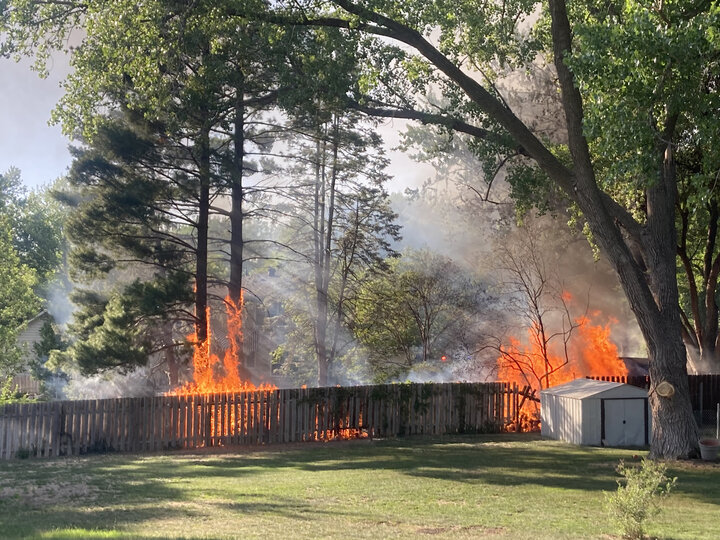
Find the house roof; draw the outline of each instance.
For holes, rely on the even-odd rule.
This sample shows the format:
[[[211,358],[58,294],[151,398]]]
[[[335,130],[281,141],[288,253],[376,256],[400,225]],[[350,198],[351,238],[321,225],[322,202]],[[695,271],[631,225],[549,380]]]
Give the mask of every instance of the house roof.
[[[647,397],[647,390],[623,383],[578,378],[570,382],[549,388],[541,391],[541,395],[554,395],[573,399],[600,398]]]
[[[24,331],[30,325],[34,322],[44,317],[50,316],[47,310],[44,309],[31,318],[23,322],[19,325],[18,330]]]
[[[49,314],[47,310],[42,310],[37,314],[23,324],[29,324],[40,318],[44,316],[48,316]]]

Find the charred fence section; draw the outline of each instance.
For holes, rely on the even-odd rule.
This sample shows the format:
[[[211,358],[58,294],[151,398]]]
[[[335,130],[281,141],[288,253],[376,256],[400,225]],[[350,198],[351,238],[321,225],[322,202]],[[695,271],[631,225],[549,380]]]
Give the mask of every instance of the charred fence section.
[[[368,437],[382,438],[409,435],[438,435],[458,433],[498,432],[518,420],[519,412],[526,398],[533,399],[528,387],[522,389],[507,383],[447,383],[443,384],[415,384],[289,389],[251,392],[13,404],[0,407],[0,459],[19,457],[49,457],[111,451],[134,452],[240,445],[256,445]]]

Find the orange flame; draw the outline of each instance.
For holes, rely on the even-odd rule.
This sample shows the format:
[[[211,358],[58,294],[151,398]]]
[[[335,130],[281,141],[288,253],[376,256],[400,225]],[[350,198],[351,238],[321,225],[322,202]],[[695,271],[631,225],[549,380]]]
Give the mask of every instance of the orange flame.
[[[270,384],[254,385],[251,381],[241,379],[240,372],[243,367],[240,362],[240,355],[243,340],[242,329],[242,312],[244,304],[242,294],[239,303],[235,304],[228,295],[225,299],[227,318],[228,336],[230,344],[223,357],[222,363],[217,355],[211,352],[212,335],[210,326],[210,307],[207,308],[207,339],[203,342],[198,341],[196,332],[186,337],[194,345],[193,358],[193,374],[192,379],[179,388],[171,391],[166,395],[186,395],[203,393],[246,392],[261,390],[276,390],[276,386]]]
[[[575,320],[576,327],[567,344],[567,354],[560,338],[549,343],[544,352],[537,328],[529,328],[527,344],[514,337],[509,338],[509,345],[501,347],[497,362],[499,370],[499,379],[524,385],[528,384],[537,389],[558,385],[576,378],[594,375],[627,375],[628,371],[624,363],[619,357],[617,347],[610,339],[611,325],[618,324],[616,320],[610,319],[604,324],[596,324],[586,315]],[[567,293],[563,293],[563,300],[568,303],[572,297]],[[600,312],[594,312],[590,315],[595,319],[601,317]]]

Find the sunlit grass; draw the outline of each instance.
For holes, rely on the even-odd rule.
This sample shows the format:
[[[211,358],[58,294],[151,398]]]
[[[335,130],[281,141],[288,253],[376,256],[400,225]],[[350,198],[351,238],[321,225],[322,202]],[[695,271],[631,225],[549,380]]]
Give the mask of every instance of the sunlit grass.
[[[372,538],[612,538],[617,534],[603,509],[603,492],[617,488],[615,467],[621,458],[632,462],[643,456],[635,451],[576,447],[523,435],[476,436],[312,444],[218,453],[172,453],[164,455],[100,455],[65,459],[0,462],[0,538]],[[678,490],[666,501],[667,510],[647,527],[652,536],[669,539],[716,539],[720,509],[720,466],[695,463],[672,464],[670,473],[678,478]]]

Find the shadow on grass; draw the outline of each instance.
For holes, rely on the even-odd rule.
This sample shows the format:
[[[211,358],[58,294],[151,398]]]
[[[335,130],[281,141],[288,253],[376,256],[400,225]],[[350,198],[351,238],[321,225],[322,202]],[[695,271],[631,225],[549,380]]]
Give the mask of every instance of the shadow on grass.
[[[293,468],[312,472],[354,470],[392,470],[413,476],[468,483],[496,484],[504,486],[534,485],[584,491],[602,491],[615,490],[619,476],[615,470],[620,460],[639,463],[647,451],[581,447],[541,440],[539,436],[524,434],[504,434],[489,436],[459,436],[439,438],[414,438],[317,444],[309,443],[307,448],[269,449],[265,452],[251,452],[251,459],[245,461],[231,455],[202,456],[202,470],[196,474],[224,476],[230,468],[236,476],[248,476],[269,468]],[[669,475],[680,477],[677,492],[704,502],[720,505],[720,467],[697,462],[679,462],[670,465]]]
[[[98,531],[96,538],[139,538],[121,532],[141,523],[159,520],[202,520],[214,507],[236,515],[309,520],[321,515],[338,516],[343,514],[302,498],[235,493],[229,499],[214,498],[186,489],[194,480],[209,480],[209,486],[228,481],[261,479],[267,471],[297,470],[309,472],[389,470],[413,477],[482,485],[493,484],[504,486],[538,486],[587,491],[615,490],[617,474],[614,469],[620,459],[635,460],[633,451],[586,448],[541,441],[536,436],[518,435],[466,436],[345,442],[274,447],[254,451],[230,449],[224,454],[179,452],[160,455],[107,455],[52,462],[45,466],[39,461],[13,462],[7,472],[0,473],[0,481],[31,478],[34,483],[60,484],[69,478],[80,479],[89,485],[90,497],[69,493],[65,499],[44,502],[37,491],[0,499],[0,528],[3,538],[35,537],[62,538],[63,530],[81,529],[91,531],[105,526],[108,532]],[[678,492],[707,503],[720,504],[720,468],[678,466],[670,472],[679,477]]]
[[[263,453],[253,452],[248,460],[240,460],[233,456],[201,456],[196,463],[201,466],[189,475],[225,476],[230,468],[236,476],[249,476],[265,469],[290,468],[313,472],[353,470],[391,470],[414,476],[468,483],[493,483],[503,485],[537,485],[586,490],[603,490],[614,489],[616,475],[614,469],[621,457],[632,457],[632,453],[622,451],[609,454],[606,450],[572,447],[565,445],[537,445],[538,438],[524,435],[510,435],[491,437],[459,436],[433,439],[419,438],[379,441],[359,441],[355,444],[342,443],[338,445],[331,443],[321,445],[309,444],[308,448],[284,450],[271,449]]]

